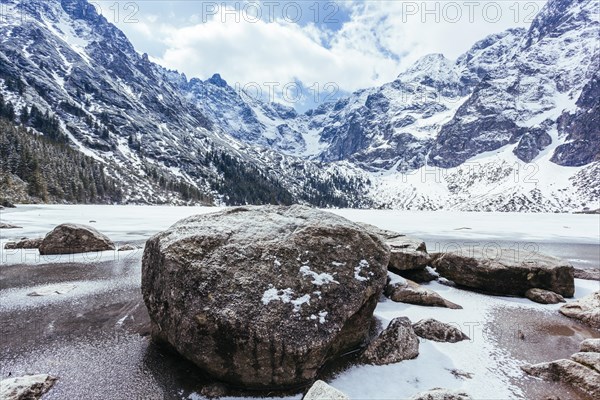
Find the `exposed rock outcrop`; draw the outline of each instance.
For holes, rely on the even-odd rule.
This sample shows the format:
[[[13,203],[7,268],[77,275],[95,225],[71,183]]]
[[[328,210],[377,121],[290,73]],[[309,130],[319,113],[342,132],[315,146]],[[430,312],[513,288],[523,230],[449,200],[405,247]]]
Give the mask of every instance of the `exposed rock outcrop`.
[[[393,301],[425,306],[445,307],[452,309],[461,309],[462,307],[445,299],[435,292],[425,288],[412,281],[390,273],[391,278],[390,282],[386,285],[385,291],[385,295]]]
[[[69,223],[70,224],[61,224],[45,236],[39,248],[40,254],[45,255],[68,254],[112,250],[116,249],[114,243],[106,236],[89,226]]]
[[[386,329],[374,340],[369,345],[361,357],[361,361],[369,364],[380,365],[385,365],[399,362],[405,360],[416,358],[419,353],[419,340],[412,327],[409,319],[405,317],[400,317],[392,320]]]
[[[349,397],[342,392],[334,388],[323,381],[317,380],[308,391],[303,398],[303,400],[350,400]]]
[[[566,304],[561,307],[559,311],[565,316],[576,319],[596,329],[600,329],[600,292],[595,292],[583,298]]]
[[[465,340],[469,340],[469,337],[458,328],[452,325],[441,322],[431,318],[422,320],[412,325],[414,332],[420,337],[431,340],[441,342],[447,342],[454,343]]]
[[[512,249],[502,249],[489,256],[457,253],[446,253],[437,256],[432,265],[441,276],[450,280],[461,286],[495,294],[524,296],[528,289],[536,288],[550,290],[566,297],[572,297],[574,293],[574,274],[573,267],[567,262],[557,258],[540,254],[519,254]]]
[[[385,285],[389,258],[389,249],[380,237],[337,215],[301,206],[283,207],[266,206],[236,208],[213,214],[194,216],[183,220],[148,240],[145,249],[142,266],[142,292],[151,320],[153,338],[168,343],[181,354],[219,380],[250,388],[287,388],[305,384],[315,379],[318,370],[329,360],[365,344],[373,319],[373,311]]]
[[[534,288],[526,291],[525,296],[529,299],[535,302],[542,304],[555,304],[565,302],[564,298],[560,295],[551,291],[546,290],[542,289]]]
[[[0,382],[0,398],[4,400],[36,400],[41,398],[43,394],[47,393],[52,387],[58,378],[45,374],[40,374],[36,375],[29,375],[18,377],[5,379]]]

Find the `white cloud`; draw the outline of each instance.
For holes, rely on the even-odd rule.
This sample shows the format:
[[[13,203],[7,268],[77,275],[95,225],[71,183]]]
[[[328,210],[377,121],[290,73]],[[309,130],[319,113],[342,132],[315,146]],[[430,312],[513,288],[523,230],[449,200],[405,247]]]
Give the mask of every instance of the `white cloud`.
[[[544,2],[473,2],[431,1],[427,2],[385,1],[345,1],[340,3],[349,18],[336,32],[312,23],[300,25],[287,22],[281,17],[271,21],[251,22],[242,15],[237,23],[231,13],[224,15],[224,7],[208,21],[194,13],[165,20],[154,13],[145,17],[140,12],[140,23],[127,26],[121,25],[139,50],[149,52],[153,58],[166,67],[179,70],[190,77],[208,78],[218,71],[230,84],[256,82],[262,85],[269,82],[277,82],[281,85],[299,80],[307,86],[317,82],[322,86],[328,82],[335,82],[343,91],[352,91],[389,82],[418,58],[430,53],[442,53],[451,58],[456,58],[473,44],[487,35],[515,26],[526,26],[531,22],[525,18],[541,8]]]

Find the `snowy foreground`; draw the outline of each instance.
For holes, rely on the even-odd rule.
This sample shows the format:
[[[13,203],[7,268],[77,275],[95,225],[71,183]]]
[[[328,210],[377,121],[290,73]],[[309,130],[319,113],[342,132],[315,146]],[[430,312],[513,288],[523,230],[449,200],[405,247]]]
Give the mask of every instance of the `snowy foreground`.
[[[0,265],[0,318],[6,322],[0,330],[4,342],[0,354],[0,376],[45,373],[56,375],[60,379],[45,398],[158,398],[202,398],[194,389],[193,379],[181,372],[164,371],[172,366],[136,328],[144,314],[139,292],[141,251],[66,256],[40,257],[37,251],[2,251]],[[463,389],[477,399],[539,398],[547,394],[561,395],[565,398],[579,399],[567,389],[526,377],[520,370],[520,365],[566,357],[576,351],[581,340],[600,334],[562,316],[557,311],[560,305],[540,305],[525,299],[482,295],[434,282],[425,286],[436,291],[446,299],[463,306],[462,310],[414,306],[385,300],[378,305],[375,314],[384,327],[394,317],[407,316],[414,322],[429,317],[458,325],[472,340],[456,343],[438,343],[421,339],[419,358],[387,366],[354,366],[327,378],[328,383],[355,399],[403,399],[434,387]],[[410,212],[363,210],[334,210],[352,220],[364,222],[423,238],[432,252],[453,246],[473,246],[474,250],[511,244],[526,251],[537,249],[560,255],[583,267],[599,268],[600,215]],[[213,212],[215,208],[148,207],[136,206],[22,206],[16,209],[0,210],[0,221],[24,227],[1,231],[0,246],[12,239],[41,237],[59,223],[69,222],[90,224],[118,243],[143,244],[148,237],[190,214]],[[600,282],[576,280],[576,299],[600,289]],[[97,268],[64,273],[68,262],[94,263]],[[34,291],[43,296],[26,296]]]

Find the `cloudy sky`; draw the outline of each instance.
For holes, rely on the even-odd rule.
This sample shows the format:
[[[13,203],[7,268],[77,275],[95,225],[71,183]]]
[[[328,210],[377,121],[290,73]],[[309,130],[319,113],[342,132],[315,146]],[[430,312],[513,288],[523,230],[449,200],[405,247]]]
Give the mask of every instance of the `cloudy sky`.
[[[262,86],[266,95],[275,87],[277,101],[296,100],[299,84],[304,98],[295,106],[301,109],[327,99],[331,92],[336,91],[338,95],[389,82],[418,58],[430,53],[442,53],[450,59],[456,58],[485,36],[512,27],[526,27],[545,1],[510,0],[498,1],[404,1],[400,0],[278,1],[252,1],[138,0],[134,2],[97,1],[92,1],[107,19],[121,28],[139,51],[148,53],[151,59],[169,68],[183,72],[189,77],[206,79],[218,72],[231,86],[248,87]],[[289,92],[284,97],[283,87]]]

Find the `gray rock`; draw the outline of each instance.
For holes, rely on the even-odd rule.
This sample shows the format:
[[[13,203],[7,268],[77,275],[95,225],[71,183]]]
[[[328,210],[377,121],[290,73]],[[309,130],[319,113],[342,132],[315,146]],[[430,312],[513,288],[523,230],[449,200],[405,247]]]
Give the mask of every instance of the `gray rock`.
[[[472,397],[465,392],[456,390],[452,390],[439,388],[435,388],[428,391],[420,393],[410,398],[410,400],[472,400]]]
[[[526,373],[548,381],[559,382],[569,385],[583,391],[594,398],[600,398],[600,374],[592,368],[572,360],[564,359],[554,361],[521,367]]]
[[[6,223],[0,223],[0,229],[19,229],[23,227],[19,226],[18,226]]]
[[[23,239],[18,242],[7,242],[4,247],[6,249],[36,249],[40,247],[43,239],[41,238],[38,238],[34,239]]]
[[[41,255],[68,254],[100,251],[116,249],[113,243],[110,239],[93,228],[85,225],[73,224],[62,224],[46,235],[39,248]]]
[[[58,378],[45,374],[40,374],[36,375],[28,375],[20,377],[10,378],[0,381],[0,398],[4,400],[35,400],[39,399],[50,390]]]
[[[574,277],[579,279],[590,280],[600,280],[600,269],[596,268],[592,269],[587,269],[575,268],[574,271]]]
[[[438,255],[432,263],[438,273],[443,277],[453,281],[458,285],[495,294],[524,296],[527,291],[532,288],[538,288],[552,291],[566,297],[572,297],[574,293],[574,277],[573,267],[567,262],[557,258],[540,254],[529,254],[521,256],[512,249],[500,249],[498,253],[488,257],[468,255],[459,253],[447,253]]]
[[[130,244],[126,244],[118,248],[118,251],[131,251],[136,250],[139,248],[135,246]]]
[[[529,290],[525,293],[525,297],[535,302],[542,304],[551,304],[564,303],[565,299],[560,295],[551,291],[546,290],[542,289],[534,288]]]
[[[200,392],[201,395],[210,399],[224,397],[226,396],[228,392],[226,387],[222,384],[218,383],[214,383],[203,387]]]
[[[407,279],[417,283],[425,283],[433,281],[438,279],[439,275],[430,267],[427,267],[423,269],[414,270],[394,271],[399,275]]]
[[[452,309],[463,309],[460,305],[451,302],[445,299],[435,292],[425,288],[412,281],[396,276],[386,286],[384,294],[393,301],[425,306],[444,307]]]
[[[369,345],[361,357],[361,361],[369,364],[380,365],[385,365],[399,362],[404,360],[413,359],[417,357],[419,353],[419,340],[412,327],[409,319],[405,317],[400,317],[392,320],[386,329],[374,340]]]
[[[469,339],[469,337],[456,327],[430,318],[430,319],[421,320],[413,325],[413,329],[418,336],[426,339],[441,342],[447,342],[454,343]]]
[[[147,241],[142,264],[142,292],[151,319],[152,335],[157,340],[169,343],[182,355],[219,380],[250,388],[282,388],[293,387],[311,382],[325,362],[363,345],[368,338],[375,307],[385,285],[389,258],[389,249],[378,236],[339,216],[301,206],[283,207],[266,206],[236,208],[212,214],[195,216],[185,219]]]
[[[595,371],[600,373],[600,353],[596,352],[580,352],[572,355],[571,358],[572,360],[595,370]]]
[[[427,252],[426,245],[422,240],[415,238],[396,232],[387,230],[365,223],[358,223],[372,233],[381,236],[391,250],[389,270],[397,273],[403,271],[422,270],[431,262],[431,258]]]
[[[303,400],[349,400],[349,397],[342,392],[334,388],[323,381],[317,380],[308,391],[303,398]]]
[[[576,319],[596,329],[600,329],[600,292],[595,292],[583,298],[566,304],[561,307],[559,311],[565,316]]]
[[[595,352],[600,353],[600,338],[591,338],[583,341],[580,346],[580,352]]]

